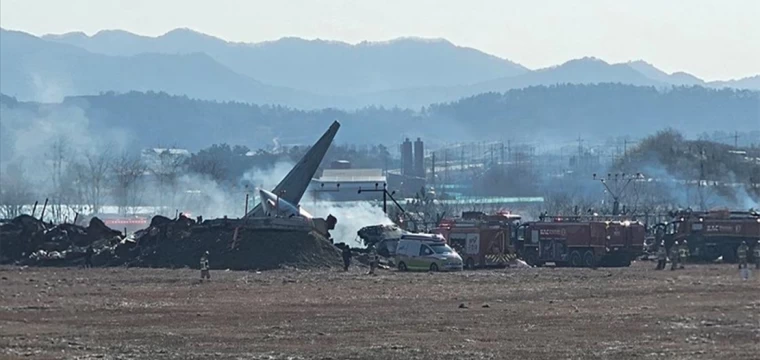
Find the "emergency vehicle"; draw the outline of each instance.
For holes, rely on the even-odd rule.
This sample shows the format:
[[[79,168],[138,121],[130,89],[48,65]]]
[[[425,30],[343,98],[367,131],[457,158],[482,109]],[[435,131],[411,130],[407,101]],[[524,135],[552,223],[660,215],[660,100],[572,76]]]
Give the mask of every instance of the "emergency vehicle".
[[[629,266],[635,257],[642,254],[646,235],[646,229],[644,225],[638,222],[626,220],[604,220],[592,218],[574,217],[548,217],[543,221],[525,223],[519,226],[516,233],[519,254],[527,262],[532,265],[541,266],[547,263],[553,263],[558,266],[588,267],[605,266]]]
[[[681,244],[686,239],[689,249],[689,253],[692,258],[705,261],[713,261],[722,256],[724,262],[737,262],[737,249],[744,240],[750,248],[760,240],[760,213],[723,210],[716,210],[705,212],[695,212],[688,210],[684,210],[672,213],[673,220],[667,223],[657,224],[658,229],[667,248],[671,247],[673,243],[677,241]]]
[[[465,268],[470,269],[495,266],[506,266],[509,261],[517,257],[516,248],[513,239],[514,230],[521,216],[507,213],[500,213],[493,215],[487,215],[481,212],[464,212],[461,217],[443,220],[433,232],[443,235],[449,245],[457,251],[463,259]]]

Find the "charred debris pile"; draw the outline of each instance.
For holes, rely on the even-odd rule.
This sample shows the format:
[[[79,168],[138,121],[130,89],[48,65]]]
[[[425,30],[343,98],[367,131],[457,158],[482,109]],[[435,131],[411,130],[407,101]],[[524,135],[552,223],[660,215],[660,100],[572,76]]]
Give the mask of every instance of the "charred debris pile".
[[[285,267],[306,268],[339,267],[341,263],[339,251],[323,236],[317,232],[259,229],[243,226],[240,220],[226,219],[209,220],[199,223],[181,215],[177,220],[155,215],[149,227],[127,236],[109,228],[99,218],[92,218],[87,227],[71,224],[51,225],[26,214],[10,220],[0,220],[0,263],[43,266],[76,266],[84,264],[87,248],[92,247],[93,251],[92,262],[94,266],[127,266],[172,268],[197,267],[201,254],[208,250],[212,269],[263,270]]]

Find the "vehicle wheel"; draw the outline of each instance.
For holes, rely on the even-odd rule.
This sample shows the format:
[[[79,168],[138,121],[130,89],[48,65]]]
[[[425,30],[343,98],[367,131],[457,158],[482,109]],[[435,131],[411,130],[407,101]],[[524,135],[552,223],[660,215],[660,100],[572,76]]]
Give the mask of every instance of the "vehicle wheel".
[[[398,265],[398,270],[401,271],[406,271],[408,270],[406,264],[404,262],[400,262]]]
[[[439,269],[437,264],[435,263],[434,263],[430,265],[430,271],[433,272],[437,272]]]
[[[587,267],[593,268],[596,267],[596,262],[593,251],[591,250],[587,250],[584,255],[583,258],[583,264]]]
[[[571,252],[570,257],[570,265],[573,267],[582,267],[583,265],[583,259],[579,251],[575,251]]]
[[[532,266],[538,266],[538,259],[537,255],[534,252],[530,251],[524,254],[523,259],[526,263]]]
[[[467,269],[471,270],[475,269],[475,264],[473,259],[472,258],[468,258],[466,261],[466,265],[465,263]]]

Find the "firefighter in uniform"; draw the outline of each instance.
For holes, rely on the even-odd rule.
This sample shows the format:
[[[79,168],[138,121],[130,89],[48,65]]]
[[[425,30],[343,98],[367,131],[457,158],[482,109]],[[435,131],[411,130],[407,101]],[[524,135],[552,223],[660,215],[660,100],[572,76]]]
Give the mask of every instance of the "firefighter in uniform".
[[[742,241],[741,245],[738,247],[737,252],[737,256],[739,264],[739,269],[746,268],[747,268],[747,257],[749,248],[748,247],[746,243],[746,241]]]
[[[755,245],[754,248],[753,254],[756,267],[756,269],[760,270],[760,240],[758,240]]]
[[[368,274],[370,275],[374,275],[375,274],[375,270],[378,265],[378,261],[379,259],[374,245],[370,247],[369,256],[370,269]]]
[[[662,241],[659,246],[657,252],[657,257],[658,263],[656,269],[657,270],[663,270],[665,267],[667,259],[667,252],[664,241]]]
[[[676,241],[671,247],[670,255],[671,261],[671,270],[676,270],[678,266],[679,258],[680,255],[679,252],[680,247],[678,242]]]
[[[680,269],[684,269],[684,263],[689,256],[689,250],[688,245],[686,240],[684,240],[681,244],[680,248],[679,249],[679,267]]]
[[[204,278],[210,280],[209,264],[208,259],[209,252],[205,251],[200,260],[201,282]]]
[[[342,250],[342,257],[344,265],[344,271],[348,271],[349,269],[352,254],[351,251],[350,247],[346,244],[344,244]]]
[[[667,261],[667,252],[664,241],[662,241],[659,246],[657,252],[657,258],[658,262],[656,270],[663,270]]]

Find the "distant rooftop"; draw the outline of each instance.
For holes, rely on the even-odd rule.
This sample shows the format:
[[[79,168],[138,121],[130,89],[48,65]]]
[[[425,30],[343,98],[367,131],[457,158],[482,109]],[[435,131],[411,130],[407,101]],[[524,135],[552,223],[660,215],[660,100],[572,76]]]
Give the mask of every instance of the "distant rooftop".
[[[172,148],[151,148],[153,149],[148,149],[143,151],[143,153],[149,152],[151,151],[157,155],[159,155],[167,152],[170,154],[175,155],[190,156],[191,154],[188,150],[184,149]]]
[[[386,178],[383,174],[381,169],[324,169],[321,177],[315,180],[322,182],[385,182]]]

